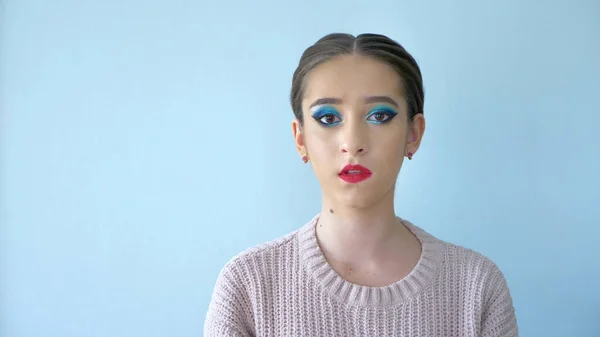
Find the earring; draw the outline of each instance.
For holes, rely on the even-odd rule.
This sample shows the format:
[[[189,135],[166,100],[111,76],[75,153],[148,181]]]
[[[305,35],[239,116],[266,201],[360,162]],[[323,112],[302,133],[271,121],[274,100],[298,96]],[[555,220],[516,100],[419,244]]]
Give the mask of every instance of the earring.
[[[413,153],[411,152],[409,152],[408,155],[408,159],[411,160],[412,160]]]
[[[309,156],[305,155],[302,157],[302,161],[306,164],[308,161],[308,157]]]

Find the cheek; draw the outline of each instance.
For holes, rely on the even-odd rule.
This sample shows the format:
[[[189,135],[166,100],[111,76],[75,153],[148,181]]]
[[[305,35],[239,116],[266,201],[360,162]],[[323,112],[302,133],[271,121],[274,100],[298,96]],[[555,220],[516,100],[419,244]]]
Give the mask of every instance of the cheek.
[[[307,149],[311,158],[315,162],[319,162],[327,160],[331,160],[335,152],[337,144],[333,136],[331,135],[332,133],[315,132],[307,135],[306,139],[306,143]]]
[[[307,130],[305,139],[306,143],[307,151],[309,155],[312,166],[317,176],[329,175],[332,169],[338,165],[337,161],[339,158],[337,151],[338,151],[338,143],[335,137],[335,132],[331,132],[334,130],[322,129],[311,129],[313,128]]]
[[[393,166],[399,165],[405,153],[406,141],[405,133],[397,132],[392,133],[380,134],[371,145],[371,151],[372,157],[389,169],[397,169]]]
[[[336,138],[336,134],[335,130],[325,128],[314,125],[306,126],[305,133],[305,141],[308,151],[316,156],[322,153],[326,154],[330,154],[330,151],[337,145]]]
[[[382,139],[381,149],[389,155],[394,156],[399,155],[403,155],[404,149],[406,145],[406,139],[403,135],[399,136],[394,135],[394,136]]]

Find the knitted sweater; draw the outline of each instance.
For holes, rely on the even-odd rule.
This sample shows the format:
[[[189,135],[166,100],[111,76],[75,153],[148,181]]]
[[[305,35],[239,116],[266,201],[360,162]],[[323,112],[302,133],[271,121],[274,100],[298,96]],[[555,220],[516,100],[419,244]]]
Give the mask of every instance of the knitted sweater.
[[[327,262],[318,244],[315,227],[318,215],[303,227],[275,241],[248,249],[228,262],[218,277],[206,318],[204,332],[206,337],[227,336],[302,336],[411,336],[415,337],[492,336],[518,336],[517,322],[511,296],[503,274],[493,262],[477,252],[439,240],[406,220],[400,220],[420,240],[422,247],[421,257],[410,274],[396,283],[383,287],[369,287],[350,283],[337,274]]]

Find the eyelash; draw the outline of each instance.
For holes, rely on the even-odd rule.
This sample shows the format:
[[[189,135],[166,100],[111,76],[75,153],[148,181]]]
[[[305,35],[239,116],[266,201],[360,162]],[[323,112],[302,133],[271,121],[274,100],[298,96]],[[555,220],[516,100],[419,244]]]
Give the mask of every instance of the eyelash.
[[[397,114],[397,112],[387,107],[375,107],[367,116],[367,120],[371,117],[376,115],[381,114],[388,116],[388,118],[382,121],[371,121],[371,123],[378,124],[384,124],[390,122]]]
[[[318,123],[325,127],[331,127],[340,124],[342,121],[342,116],[335,109],[328,107],[322,108],[316,111],[312,116]],[[377,107],[372,109],[367,116],[367,122],[374,124],[384,124],[390,122],[397,114],[397,112],[387,107]],[[368,119],[372,117],[379,114],[381,114],[388,117],[384,121],[371,120]],[[325,118],[338,118],[338,121],[330,122],[324,122],[323,119]]]
[[[336,125],[340,123],[342,118],[340,114],[335,109],[331,108],[321,108],[316,111],[312,116],[318,123],[326,127],[331,127]],[[332,123],[327,123],[321,120],[328,117],[332,117],[336,118],[336,117],[340,120]]]

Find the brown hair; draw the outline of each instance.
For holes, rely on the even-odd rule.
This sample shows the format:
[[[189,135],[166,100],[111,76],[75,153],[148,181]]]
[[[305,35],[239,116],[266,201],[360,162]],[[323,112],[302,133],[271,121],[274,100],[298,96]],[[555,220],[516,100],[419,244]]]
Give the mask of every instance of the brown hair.
[[[383,35],[375,34],[361,34],[355,37],[350,34],[334,33],[325,36],[304,51],[293,76],[290,100],[294,114],[301,124],[303,123],[302,108],[302,101],[304,90],[304,81],[307,74],[317,66],[338,56],[352,54],[359,54],[372,57],[389,65],[397,72],[400,77],[408,107],[408,118],[410,122],[416,114],[423,113],[424,97],[424,92],[421,71],[415,59],[397,42]]]

